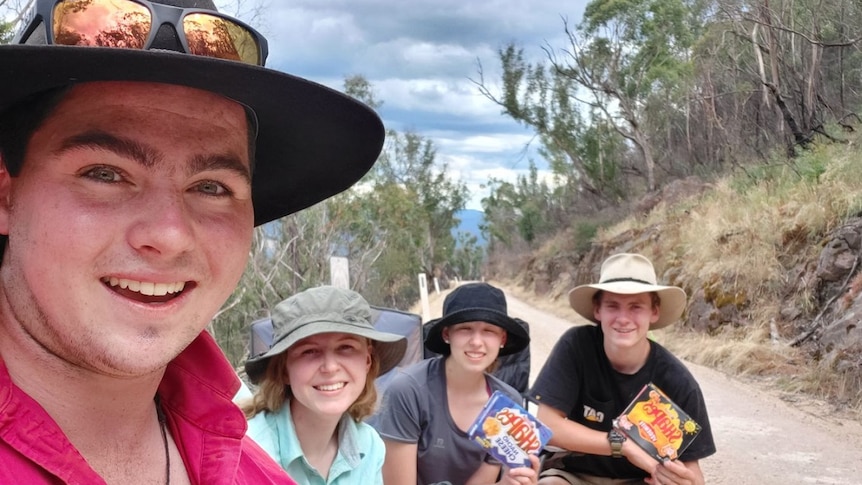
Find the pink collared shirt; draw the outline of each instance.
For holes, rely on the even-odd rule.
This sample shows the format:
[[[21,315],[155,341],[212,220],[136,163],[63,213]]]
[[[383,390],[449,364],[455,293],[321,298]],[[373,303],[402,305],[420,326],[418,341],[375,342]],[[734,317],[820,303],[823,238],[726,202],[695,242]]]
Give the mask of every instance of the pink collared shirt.
[[[203,333],[169,364],[158,391],[171,433],[179,449],[192,483],[202,485],[295,484],[277,464],[250,439],[245,437],[246,423],[244,416],[231,400],[239,386],[238,379],[216,343],[208,333]],[[69,484],[92,485],[106,483],[91,468],[44,409],[12,382],[4,362],[0,359],[0,484]]]

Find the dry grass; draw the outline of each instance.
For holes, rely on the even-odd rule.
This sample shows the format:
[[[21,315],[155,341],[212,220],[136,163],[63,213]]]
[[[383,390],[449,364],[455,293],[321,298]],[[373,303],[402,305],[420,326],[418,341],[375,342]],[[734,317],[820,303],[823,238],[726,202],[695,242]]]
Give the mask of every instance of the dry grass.
[[[798,264],[817,260],[825,235],[852,216],[862,213],[862,171],[857,168],[862,151],[856,148],[860,139],[854,138],[847,144],[826,145],[804,153],[792,161],[778,159],[770,164],[754,167],[715,182],[713,190],[672,207],[661,204],[645,216],[633,216],[597,231],[596,240],[604,243],[629,231],[659,226],[662,234],[655,243],[641,250],[661,269],[673,269],[670,283],[682,286],[690,295],[696,290],[712,291],[714,299],[737,304],[747,320],[714,335],[697,334],[680,327],[673,330],[658,332],[655,338],[685,359],[736,375],[756,378],[781,391],[805,393],[846,403],[845,407],[859,410],[862,405],[862,378],[838,373],[812,362],[813,358],[787,344],[794,335],[786,335],[775,342],[769,330],[784,302],[790,301],[809,314],[815,310],[810,285],[800,285],[793,295],[784,295],[787,275]],[[555,291],[556,300],[543,303],[545,310],[564,317],[572,316],[562,291]],[[525,291],[521,296],[537,303],[537,298]]]
[[[725,295],[744,303],[748,320],[744,326],[727,330],[715,336],[691,335],[686,332],[672,332],[667,335],[668,346],[687,359],[734,374],[769,377],[774,386],[786,391],[833,397],[857,409],[860,404],[858,383],[848,382],[848,378],[813,363],[807,354],[786,344],[791,335],[775,343],[769,331],[771,321],[777,319],[782,301],[792,301],[808,313],[814,309],[809,287],[801,284],[797,294],[782,300],[780,293],[788,273],[799,262],[816,260],[821,250],[823,236],[859,212],[862,189],[862,171],[858,170],[859,151],[853,145],[828,145],[803,154],[796,160],[764,169],[759,173],[740,174],[718,181],[714,190],[682,211],[688,217],[681,217],[680,208],[662,209],[665,221],[677,219],[679,224],[664,224],[674,229],[661,252],[675,255],[674,260],[659,261],[661,265],[680,266],[679,278],[686,289],[712,281],[719,282]]]
[[[768,338],[762,330],[732,331],[733,335],[710,336],[677,328],[655,333],[654,338],[681,358],[723,371],[730,374],[741,376],[790,375],[795,373],[793,362],[799,360],[798,350],[779,345],[767,344]]]

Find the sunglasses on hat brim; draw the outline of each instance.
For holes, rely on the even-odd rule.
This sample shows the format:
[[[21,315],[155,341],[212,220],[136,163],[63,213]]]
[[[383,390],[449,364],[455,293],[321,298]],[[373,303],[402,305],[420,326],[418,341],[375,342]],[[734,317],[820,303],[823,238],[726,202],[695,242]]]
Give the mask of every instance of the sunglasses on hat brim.
[[[124,48],[144,50],[151,48],[158,31],[165,24],[172,26],[185,52],[189,54],[243,62],[249,64],[263,66],[268,53],[266,40],[261,34],[243,22],[212,10],[177,7],[140,0],[36,0],[34,6],[13,43],[25,43],[38,27],[44,23],[48,44]]]

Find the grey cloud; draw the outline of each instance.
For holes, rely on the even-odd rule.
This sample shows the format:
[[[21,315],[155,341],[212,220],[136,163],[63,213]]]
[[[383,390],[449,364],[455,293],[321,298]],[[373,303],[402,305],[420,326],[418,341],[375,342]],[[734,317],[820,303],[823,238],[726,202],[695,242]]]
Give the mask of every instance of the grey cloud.
[[[370,80],[384,104],[380,112],[387,127],[414,131],[435,141],[440,159],[450,161],[453,172],[472,183],[490,174],[508,174],[510,179],[526,170],[530,158],[542,164],[535,154],[535,145],[524,148],[532,133],[500,113],[500,108],[482,97],[469,79],[477,76],[477,59],[481,60],[490,85],[498,83],[497,49],[510,42],[523,46],[532,59],[545,60],[541,47],[546,41],[559,48],[565,45],[562,15],[574,22],[582,13],[586,0],[563,2],[556,0],[315,0],[270,0],[263,29],[270,40],[270,67],[308,78],[340,90],[345,75],[361,74]]]

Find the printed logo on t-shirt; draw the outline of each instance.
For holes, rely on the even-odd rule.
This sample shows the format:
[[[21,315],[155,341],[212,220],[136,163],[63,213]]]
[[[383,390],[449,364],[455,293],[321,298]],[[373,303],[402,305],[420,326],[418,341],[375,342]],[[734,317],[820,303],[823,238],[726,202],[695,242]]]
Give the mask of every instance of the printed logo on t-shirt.
[[[437,438],[434,443],[433,446],[433,447],[437,448],[441,448],[445,449],[445,447],[444,440],[441,438]]]
[[[453,485],[452,482],[448,481],[441,481],[443,482],[438,482],[430,484],[428,485]]]
[[[596,410],[590,406],[584,405],[584,418],[589,421],[594,422],[604,422],[604,413]]]

